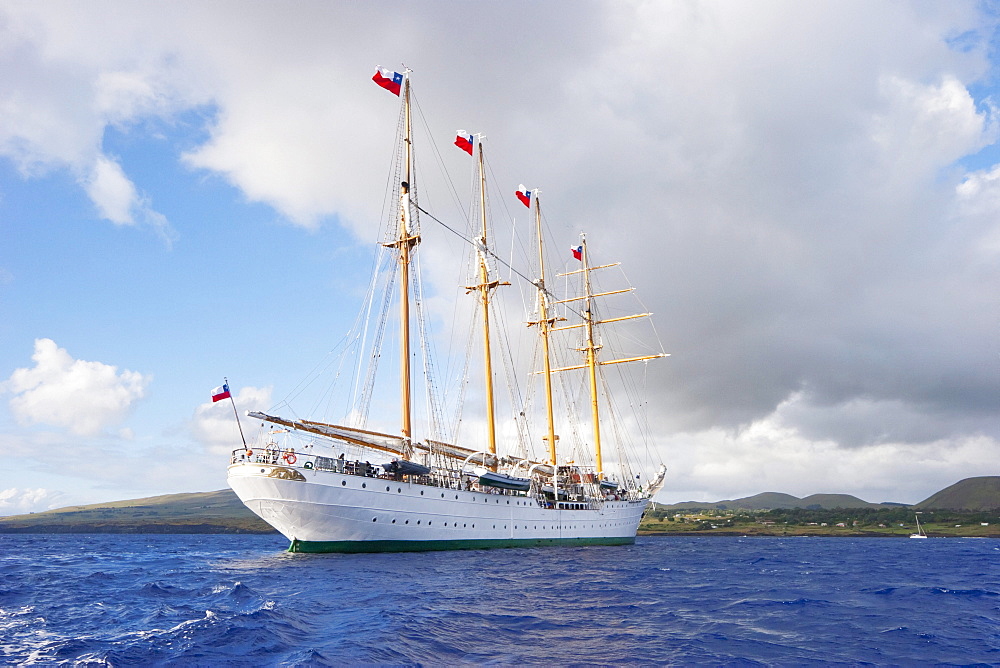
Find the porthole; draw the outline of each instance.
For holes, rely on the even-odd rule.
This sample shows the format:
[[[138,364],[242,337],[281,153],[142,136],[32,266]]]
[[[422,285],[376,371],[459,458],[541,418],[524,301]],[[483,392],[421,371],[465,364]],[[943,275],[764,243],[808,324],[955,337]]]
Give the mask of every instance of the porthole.
[[[409,521],[408,520],[404,520],[406,521],[403,523],[408,525]]]
[[[419,519],[417,522],[417,525],[420,525],[421,523],[421,522]]]
[[[420,492],[420,495],[424,495],[424,491],[422,489]]]
[[[362,487],[363,489],[366,488],[366,483],[362,483]]]
[[[464,523],[463,526],[463,528],[466,528],[467,526],[468,525]]]
[[[443,493],[441,493],[441,498],[444,498],[445,494]]]
[[[346,486],[346,480],[343,480],[342,482],[342,486]]]
[[[375,522],[377,521],[377,518],[373,518],[372,521]]]
[[[459,495],[456,494],[455,497],[456,500],[459,499]]]
[[[390,491],[390,487],[387,486],[386,489],[387,492]]]
[[[428,521],[428,525],[431,525],[432,523],[432,521]]]
[[[394,524],[396,523],[396,519],[392,519],[391,523]]]
[[[401,488],[397,488],[397,493],[401,493]]]

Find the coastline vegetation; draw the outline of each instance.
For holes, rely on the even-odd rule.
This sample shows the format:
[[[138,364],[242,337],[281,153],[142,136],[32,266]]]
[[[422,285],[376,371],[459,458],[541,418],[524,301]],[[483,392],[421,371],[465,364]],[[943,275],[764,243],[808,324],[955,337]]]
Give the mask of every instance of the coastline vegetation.
[[[884,508],[839,508],[833,509],[799,508],[762,510],[728,509],[675,510],[657,509],[647,512],[639,527],[639,535],[735,535],[758,536],[852,536],[905,537],[916,532],[915,512],[919,512],[920,523],[926,534],[933,537],[981,537],[1000,538],[1000,510],[982,511],[968,511],[941,509],[916,511],[906,506]]]

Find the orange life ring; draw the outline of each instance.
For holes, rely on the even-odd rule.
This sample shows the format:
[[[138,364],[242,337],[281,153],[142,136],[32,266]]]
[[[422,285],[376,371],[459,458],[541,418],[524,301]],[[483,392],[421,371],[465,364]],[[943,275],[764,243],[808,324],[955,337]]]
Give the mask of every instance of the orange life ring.
[[[288,452],[284,453],[283,458],[287,464],[292,465],[296,463],[297,459],[296,455],[292,452]]]
[[[246,457],[249,458],[253,456],[253,451],[249,449],[247,449],[246,452]]]

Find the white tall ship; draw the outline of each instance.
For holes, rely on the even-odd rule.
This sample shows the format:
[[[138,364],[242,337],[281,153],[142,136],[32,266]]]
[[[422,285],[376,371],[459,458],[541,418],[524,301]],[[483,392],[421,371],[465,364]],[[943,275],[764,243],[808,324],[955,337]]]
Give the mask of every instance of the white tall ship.
[[[496,264],[504,262],[491,250],[487,210],[487,192],[482,142],[462,134],[455,143],[472,155],[475,146],[479,211],[467,240],[474,249],[474,284],[465,289],[477,298],[482,393],[485,409],[484,443],[454,445],[444,431],[434,382],[428,382],[428,434],[415,434],[411,328],[425,335],[416,249],[421,240],[419,214],[414,177],[409,73],[378,72],[372,79],[401,98],[396,175],[392,202],[398,204],[381,247],[395,259],[393,299],[370,296],[384,316],[393,300],[398,310],[400,428],[397,434],[367,429],[366,416],[372,399],[374,367],[356,380],[355,402],[348,411],[351,424],[286,418],[256,410],[246,413],[263,424],[258,441],[233,451],[227,477],[231,487],[251,510],[290,539],[290,552],[380,552],[565,545],[633,544],[642,514],[663,483],[665,468],[655,460],[646,472],[630,462],[629,446],[617,445],[606,461],[602,448],[605,430],[632,443],[641,422],[614,421],[614,404],[604,394],[603,367],[664,357],[664,352],[603,359],[600,326],[650,315],[644,313],[603,319],[598,310],[599,299],[630,292],[632,288],[595,292],[592,273],[615,265],[591,266],[585,237],[574,250],[580,268],[559,275],[580,292],[558,300],[546,280],[541,209],[537,192],[519,191],[519,198],[533,214],[537,263],[528,282],[535,296],[530,325],[538,334],[538,370],[528,375],[528,383],[539,388],[531,400],[514,398],[509,421],[497,419],[493,358],[499,335],[491,332],[494,290],[508,284],[497,277]],[[555,396],[567,377],[574,375],[587,396],[582,417]],[[374,362],[380,358],[384,319],[371,329],[376,348],[364,358]],[[562,446],[556,427],[575,433],[574,445]],[[424,361],[424,378],[432,376],[433,366]],[[537,423],[527,403],[537,406]],[[576,359],[560,362],[568,350]],[[511,276],[526,276],[511,267]]]

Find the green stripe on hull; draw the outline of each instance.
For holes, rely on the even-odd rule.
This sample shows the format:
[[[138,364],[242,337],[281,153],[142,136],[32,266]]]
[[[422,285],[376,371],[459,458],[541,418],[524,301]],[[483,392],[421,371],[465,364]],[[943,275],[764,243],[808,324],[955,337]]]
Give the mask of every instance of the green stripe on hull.
[[[454,550],[560,546],[615,545],[629,545],[635,543],[635,536],[631,537],[595,537],[536,539],[484,539],[411,541],[395,540],[369,541],[308,541],[292,540],[288,551],[294,553],[356,553],[401,552]]]

